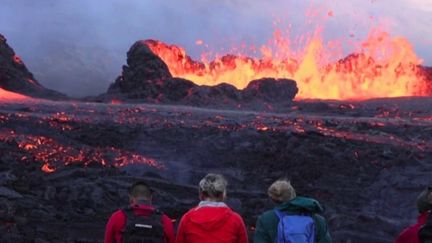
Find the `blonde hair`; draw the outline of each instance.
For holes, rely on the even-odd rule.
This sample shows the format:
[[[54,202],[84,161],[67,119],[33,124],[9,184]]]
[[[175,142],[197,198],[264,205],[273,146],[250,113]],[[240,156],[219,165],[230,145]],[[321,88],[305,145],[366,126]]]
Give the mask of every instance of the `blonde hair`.
[[[285,179],[281,179],[276,181],[269,187],[267,192],[270,198],[274,201],[280,203],[288,201],[296,197],[296,193],[289,180]]]
[[[202,193],[206,196],[213,198],[225,197],[226,193],[227,182],[223,175],[219,174],[214,174],[210,173],[205,176],[199,183],[199,189],[200,193]]]

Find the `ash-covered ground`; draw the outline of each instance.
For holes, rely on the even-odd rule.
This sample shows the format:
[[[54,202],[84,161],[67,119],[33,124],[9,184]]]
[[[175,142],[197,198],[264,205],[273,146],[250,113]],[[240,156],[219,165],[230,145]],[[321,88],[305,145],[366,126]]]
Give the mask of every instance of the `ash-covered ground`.
[[[315,197],[325,205],[327,219],[335,242],[391,242],[401,229],[416,220],[415,196],[432,181],[432,98],[400,98],[349,103],[310,101],[297,102],[269,111],[243,111],[197,108],[182,106],[139,104],[110,104],[75,102],[57,102],[34,99],[0,102],[0,242],[102,242],[105,224],[112,212],[127,204],[126,188],[136,180],[146,179],[156,190],[155,203],[171,217],[179,219],[184,212],[198,202],[196,184],[207,172],[218,172],[227,176],[229,183],[228,203],[243,216],[251,235],[257,215],[273,206],[264,193],[273,180],[288,176],[300,195]]]

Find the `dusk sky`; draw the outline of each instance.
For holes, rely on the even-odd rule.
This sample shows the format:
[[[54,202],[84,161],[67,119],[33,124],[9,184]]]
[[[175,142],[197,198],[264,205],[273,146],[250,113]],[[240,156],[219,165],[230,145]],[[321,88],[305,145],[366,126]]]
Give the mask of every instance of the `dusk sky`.
[[[214,51],[225,49],[244,43],[260,46],[270,39],[274,30],[273,21],[278,20],[292,27],[292,36],[313,32],[316,22],[324,28],[323,33],[325,40],[337,40],[362,41],[371,28],[378,26],[394,36],[404,36],[412,43],[418,56],[428,65],[432,65],[432,0],[325,0],[319,1],[285,0],[258,1],[250,0],[168,0],[160,1],[146,0],[0,0],[0,32],[7,38],[9,43],[22,58],[41,83],[49,87],[77,96],[79,94],[70,91],[82,83],[88,86],[87,95],[103,92],[121,71],[121,65],[125,63],[126,50],[137,40],[152,38],[184,47],[192,56],[197,57],[206,47],[194,44],[198,39],[202,40]],[[72,77],[62,78],[60,74],[47,69],[41,60],[56,56],[61,48],[72,48],[83,59],[77,62],[88,69],[76,80]],[[75,64],[60,68],[79,69],[81,65]],[[87,72],[93,77],[98,81],[84,80]],[[320,17],[305,17],[310,11]],[[315,24],[307,24],[313,18]],[[347,44],[346,54],[351,51]]]

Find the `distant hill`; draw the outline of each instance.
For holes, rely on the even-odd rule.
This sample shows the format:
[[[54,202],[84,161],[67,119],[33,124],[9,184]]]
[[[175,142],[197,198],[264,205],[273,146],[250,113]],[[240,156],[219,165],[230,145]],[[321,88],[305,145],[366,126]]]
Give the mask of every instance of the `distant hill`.
[[[5,37],[0,34],[0,88],[6,90],[33,97],[55,99],[61,99],[66,98],[66,96],[58,92],[48,89],[44,87],[36,80],[31,72],[27,68],[19,56],[15,54],[14,50],[8,45]]]

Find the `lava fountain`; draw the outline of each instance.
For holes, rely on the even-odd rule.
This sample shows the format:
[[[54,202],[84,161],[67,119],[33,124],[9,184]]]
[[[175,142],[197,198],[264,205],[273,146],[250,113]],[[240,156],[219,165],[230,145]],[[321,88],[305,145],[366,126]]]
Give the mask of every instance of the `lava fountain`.
[[[217,55],[212,61],[208,61],[207,55],[203,54],[200,61],[194,61],[188,56],[183,48],[173,45],[168,45],[158,41],[146,41],[151,50],[165,62],[173,76],[189,79],[200,85],[215,85],[221,83],[229,83],[240,89],[245,88],[250,81],[266,77],[287,78],[296,80],[299,90],[297,99],[351,99],[358,100],[381,97],[422,96],[427,94],[427,83],[426,79],[419,69],[422,60],[417,57],[410,42],[404,37],[393,37],[384,31],[376,30],[371,30],[367,38],[358,44],[355,53],[343,58],[342,50],[342,43],[335,41],[325,43],[319,31],[307,39],[301,50],[293,50],[290,45],[291,41],[282,35],[280,30],[276,30],[271,40],[260,48],[250,47],[258,51],[258,57],[250,57],[241,54],[231,55]]]

